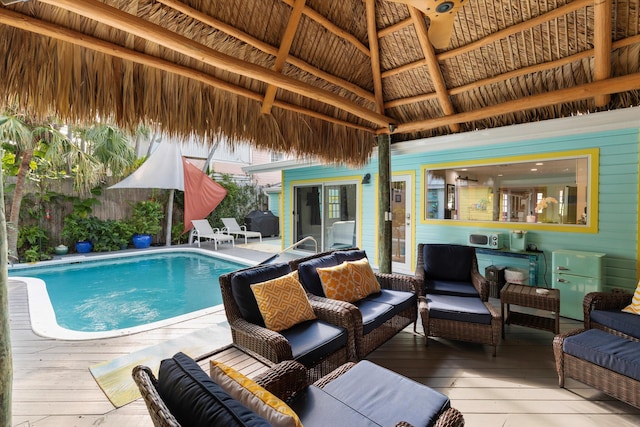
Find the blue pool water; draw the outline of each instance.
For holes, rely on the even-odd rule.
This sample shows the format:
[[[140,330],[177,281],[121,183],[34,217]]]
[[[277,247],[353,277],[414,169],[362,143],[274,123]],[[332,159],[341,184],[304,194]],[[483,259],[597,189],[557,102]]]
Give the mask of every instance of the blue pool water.
[[[44,281],[59,326],[76,331],[96,332],[130,328],[167,319],[222,304],[219,282],[219,275],[245,267],[241,264],[196,253],[163,253],[132,256],[105,260],[10,271],[8,276],[35,277]]]

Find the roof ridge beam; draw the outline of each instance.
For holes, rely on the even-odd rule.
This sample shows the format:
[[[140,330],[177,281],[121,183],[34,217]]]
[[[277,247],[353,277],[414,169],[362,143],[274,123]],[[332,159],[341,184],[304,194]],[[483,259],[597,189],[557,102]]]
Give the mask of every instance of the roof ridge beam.
[[[384,114],[384,103],[382,87],[382,81],[380,67],[380,62],[379,47],[376,23],[375,10],[375,0],[365,0],[367,29],[370,46],[369,47],[371,54],[371,63],[376,109],[378,113]]]

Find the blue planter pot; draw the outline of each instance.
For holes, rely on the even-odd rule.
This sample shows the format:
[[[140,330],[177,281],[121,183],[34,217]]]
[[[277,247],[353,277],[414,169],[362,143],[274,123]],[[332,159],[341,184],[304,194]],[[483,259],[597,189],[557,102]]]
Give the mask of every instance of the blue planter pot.
[[[91,252],[93,246],[91,242],[89,241],[78,241],[80,242],[76,242],[75,247],[77,253],[86,253]]]
[[[132,239],[135,248],[140,249],[144,248],[148,248],[151,244],[152,238],[152,236],[148,234],[135,234]]]

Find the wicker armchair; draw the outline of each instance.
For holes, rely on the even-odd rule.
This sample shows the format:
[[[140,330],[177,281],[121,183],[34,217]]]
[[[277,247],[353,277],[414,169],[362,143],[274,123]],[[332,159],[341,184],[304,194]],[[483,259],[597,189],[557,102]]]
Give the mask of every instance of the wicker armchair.
[[[248,349],[262,356],[275,363],[287,360],[295,360],[294,354],[295,350],[290,341],[285,337],[286,331],[276,332],[265,327],[261,319],[247,319],[237,302],[243,298],[253,298],[247,295],[246,290],[244,295],[239,295],[239,288],[233,286],[235,277],[240,277],[245,273],[265,273],[256,275],[254,283],[275,278],[290,269],[287,264],[250,267],[222,275],[219,279],[225,312],[231,330],[233,342],[240,347]],[[353,329],[350,312],[338,306],[324,302],[310,299],[311,305],[317,317],[318,321],[343,328],[346,332],[347,338],[346,344],[333,352],[312,363],[303,363],[307,367],[312,379],[317,379],[352,359],[351,355],[355,354],[355,346],[353,342]]]
[[[282,400],[290,404],[298,395],[304,400],[304,391],[310,384],[306,369],[300,364],[294,361],[283,361],[253,379],[257,383]],[[158,393],[158,382],[150,368],[140,365],[133,368],[132,375],[139,389],[144,400],[155,427],[181,427],[179,423],[170,411]],[[440,413],[433,426],[437,427],[464,427],[464,419],[461,413],[452,406]],[[356,365],[351,362],[342,365],[313,383],[313,386],[323,389]],[[397,423],[395,427],[412,427],[409,423],[402,421]],[[403,414],[397,414],[401,418]]]
[[[429,336],[485,344],[493,346],[493,354],[495,358],[502,331],[502,315],[488,302],[489,284],[479,272],[474,248],[456,245],[434,244],[419,244],[415,276],[418,280],[420,293],[418,309],[421,317],[427,345]],[[457,260],[447,263],[446,257],[469,257],[458,264]],[[445,277],[447,270],[453,270],[461,265],[466,271],[452,271],[451,279]],[[424,270],[429,266],[438,263],[437,272]],[[459,279],[467,276],[470,280],[465,283]],[[425,263],[425,255],[432,257]],[[456,288],[459,284],[461,289]]]
[[[592,311],[616,312],[613,315],[617,317],[625,316],[625,317],[637,320],[637,315],[634,319],[635,314],[626,314],[620,312],[623,308],[630,304],[634,294],[626,293],[616,293],[593,292],[586,294],[583,300],[584,326],[585,329],[599,329],[612,334],[636,341],[640,341],[640,338],[631,335],[607,325],[600,323],[592,318]]]
[[[425,263],[425,248],[435,251],[442,251],[442,256],[457,256],[455,257],[465,256],[469,258],[467,263],[469,270],[467,275],[469,283],[477,293],[482,301],[488,301],[490,289],[489,283],[479,271],[475,248],[461,245],[439,244],[428,244],[420,243],[418,249],[415,276],[421,286],[419,287],[420,295],[424,296],[427,292],[432,293],[437,293],[438,291],[431,288],[429,282],[435,280],[424,267]]]
[[[390,339],[399,332],[412,323],[416,331],[417,313],[417,295],[418,289],[414,278],[410,276],[397,274],[386,274],[374,272],[382,290],[402,291],[412,293],[416,296],[414,302],[385,322],[374,329],[365,333],[363,325],[363,316],[357,304],[327,298],[319,291],[313,292],[303,283],[308,292],[309,299],[316,302],[338,306],[350,313],[353,320],[353,326],[356,355],[356,360],[362,360],[370,353]],[[289,261],[291,270],[298,270],[299,266],[305,262],[322,258],[328,255],[341,253],[347,255],[351,253],[363,253],[355,247],[349,249],[329,251]]]

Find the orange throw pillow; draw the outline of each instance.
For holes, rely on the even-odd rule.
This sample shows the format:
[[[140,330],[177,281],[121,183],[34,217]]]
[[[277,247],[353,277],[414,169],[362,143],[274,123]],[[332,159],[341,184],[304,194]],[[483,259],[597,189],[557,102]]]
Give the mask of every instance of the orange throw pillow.
[[[303,287],[297,278],[297,271],[275,279],[251,285],[252,292],[254,293],[260,311],[265,322],[266,327],[274,331],[280,331],[285,330],[303,321],[316,319],[316,316],[311,306]]]
[[[350,302],[355,302],[363,298],[359,286],[353,280],[352,270],[346,261],[337,266],[321,268],[316,268],[326,297],[332,299]]]
[[[366,257],[361,259],[361,260],[349,262],[352,275],[352,279],[360,290],[363,299],[366,296],[382,291],[380,285]]]

